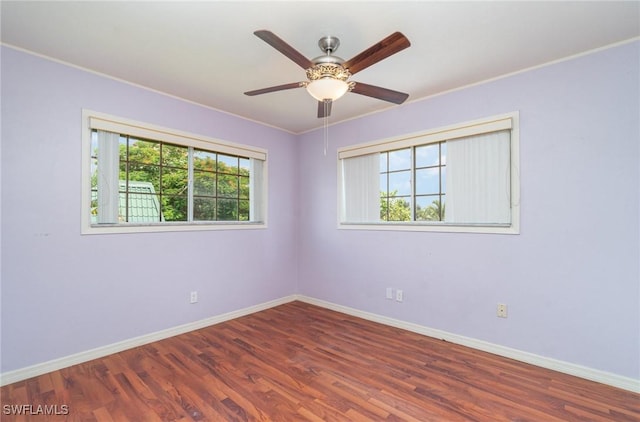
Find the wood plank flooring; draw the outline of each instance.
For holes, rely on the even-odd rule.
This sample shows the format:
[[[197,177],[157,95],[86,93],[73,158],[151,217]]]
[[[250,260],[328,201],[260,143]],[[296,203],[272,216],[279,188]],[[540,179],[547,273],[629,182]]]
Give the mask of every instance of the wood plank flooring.
[[[640,421],[640,395],[353,317],[300,302],[293,302],[257,313],[6,386],[1,389],[2,421],[316,421]],[[40,415],[8,415],[11,405],[30,405],[26,412]],[[41,413],[65,413],[63,405],[68,407],[68,415],[45,415]]]

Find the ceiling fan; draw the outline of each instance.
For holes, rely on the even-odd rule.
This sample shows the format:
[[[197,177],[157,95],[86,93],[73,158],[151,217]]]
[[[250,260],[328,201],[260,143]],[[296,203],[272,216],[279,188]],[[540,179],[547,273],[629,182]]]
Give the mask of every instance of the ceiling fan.
[[[307,81],[291,83],[245,92],[244,95],[253,96],[278,91],[304,87],[318,102],[318,118],[330,116],[332,102],[336,100],[349,91],[354,93],[379,99],[397,104],[401,104],[408,98],[408,94],[359,82],[349,81],[350,77],[360,71],[410,46],[409,40],[400,32],[396,32],[347,61],[333,55],[341,42],[337,37],[327,36],[320,39],[318,45],[325,54],[310,60],[273,33],[267,30],[257,30],[254,34],[306,70]]]

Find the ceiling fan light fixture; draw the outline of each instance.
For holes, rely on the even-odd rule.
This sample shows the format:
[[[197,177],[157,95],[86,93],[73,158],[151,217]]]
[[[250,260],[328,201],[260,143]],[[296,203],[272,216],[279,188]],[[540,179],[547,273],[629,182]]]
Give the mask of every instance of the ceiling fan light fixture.
[[[330,100],[335,101],[341,97],[349,90],[350,86],[348,82],[328,77],[311,81],[307,84],[306,88],[309,94],[317,100],[319,101]]]
[[[355,84],[354,82],[346,82],[350,75],[349,71],[336,63],[318,63],[306,70],[309,81],[306,86],[306,88],[310,95],[319,101],[329,100],[334,101],[343,96],[346,92],[352,90]]]

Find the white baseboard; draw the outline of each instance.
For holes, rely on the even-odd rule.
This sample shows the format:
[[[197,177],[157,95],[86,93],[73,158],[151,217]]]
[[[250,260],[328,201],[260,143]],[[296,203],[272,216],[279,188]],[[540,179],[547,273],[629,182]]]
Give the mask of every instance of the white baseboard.
[[[375,322],[403,329],[431,337],[483,351],[564,373],[637,393],[640,393],[640,380],[635,379],[558,360],[503,346],[423,326],[355,309],[302,295],[298,295],[297,300]]]
[[[538,366],[638,393],[640,393],[640,380],[626,377],[554,359],[443,331],[367,312],[302,295],[292,295],[246,308],[141,336],[75,354],[61,358],[0,374],[0,387],[16,382],[122,351],[237,318],[297,300],[357,317],[455,343]]]
[[[78,364],[136,347],[192,331],[274,307],[297,299],[296,294],[246,308],[178,326],[93,349],[75,354],[0,374],[0,387],[9,384]]]

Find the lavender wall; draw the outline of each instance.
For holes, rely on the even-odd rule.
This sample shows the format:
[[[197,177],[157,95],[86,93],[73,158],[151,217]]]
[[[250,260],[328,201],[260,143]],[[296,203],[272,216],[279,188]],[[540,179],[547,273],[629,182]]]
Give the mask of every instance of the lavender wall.
[[[6,48],[2,47],[2,263],[1,275],[2,373],[296,293],[633,378],[640,378],[640,206],[640,128],[639,83],[640,43],[636,42],[488,83],[424,100],[330,127],[331,151],[324,157],[320,131],[297,136]],[[266,230],[80,236],[80,108],[88,109],[269,149],[270,221]],[[522,218],[520,236],[336,230],[336,149],[342,146],[409,133],[512,111],[521,112],[521,172]],[[403,288],[406,299],[401,303],[384,299],[385,287]],[[495,318],[497,302],[509,304],[509,319]],[[188,292],[199,290],[200,303],[188,305]]]
[[[295,169],[296,145],[295,136],[241,119],[3,47],[2,57],[2,372],[13,370],[290,295],[296,290],[297,274],[295,214],[291,207],[297,196]],[[265,148],[269,151],[269,187],[270,217],[268,229],[258,230],[101,235],[80,235],[81,154],[81,108],[86,108],[127,118]],[[199,291],[199,304],[189,305],[190,290]]]
[[[300,173],[300,292],[306,295],[362,310],[640,380],[639,167],[640,160],[639,45],[638,41],[502,79],[406,105],[330,128],[331,152],[325,157],[322,152],[322,133],[314,132],[301,136],[300,162],[305,171]],[[508,235],[336,230],[336,169],[335,150],[339,147],[429,129],[516,110],[520,110],[521,184],[521,235]],[[404,289],[404,303],[385,300],[385,287]],[[509,319],[496,318],[495,307],[498,302],[509,304]]]

